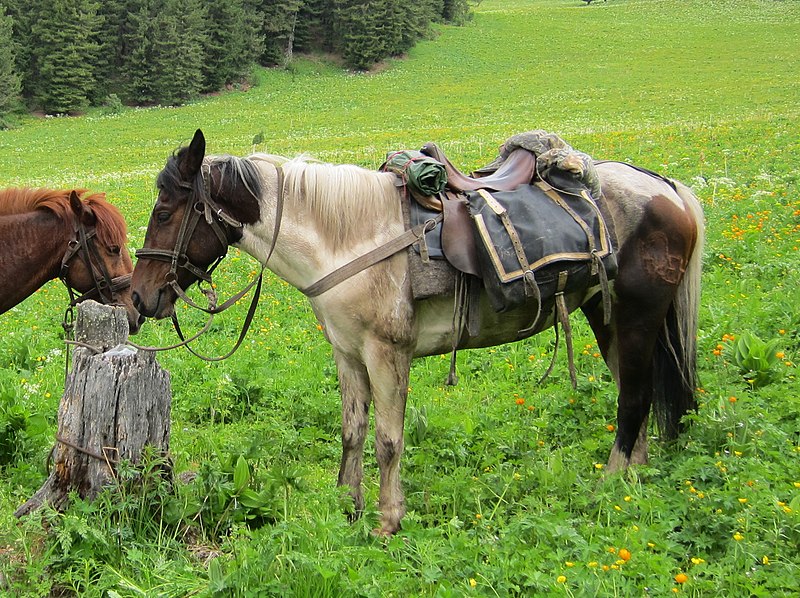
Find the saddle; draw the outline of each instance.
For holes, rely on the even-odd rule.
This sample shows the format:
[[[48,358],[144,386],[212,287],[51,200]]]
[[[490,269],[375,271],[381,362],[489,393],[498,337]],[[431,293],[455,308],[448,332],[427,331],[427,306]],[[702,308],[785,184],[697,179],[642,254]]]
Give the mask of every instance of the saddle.
[[[421,204],[429,209],[443,212],[443,220],[440,239],[442,253],[454,268],[460,271],[480,278],[481,274],[474,234],[474,227],[465,192],[483,189],[494,191],[512,191],[523,185],[529,184],[536,178],[536,155],[527,150],[521,148],[511,153],[497,170],[486,176],[478,178],[467,175],[454,166],[441,149],[432,141],[421,147],[421,153],[443,163],[447,178],[444,191],[436,198],[428,198]]]
[[[484,189],[496,191],[512,191],[521,185],[531,183],[536,177],[536,166],[537,160],[535,154],[523,148],[517,149],[510,153],[497,170],[478,178],[464,174],[456,168],[435,143],[429,142],[421,149],[422,153],[440,162],[444,165],[447,176],[446,188],[456,192],[475,191],[479,189]]]
[[[617,268],[611,233],[594,199],[602,192],[589,156],[573,150],[555,135],[534,131],[513,138],[503,146],[500,156],[492,164],[469,175],[460,172],[435,143],[426,143],[412,160],[433,159],[446,174],[445,181],[435,194],[421,198],[419,189],[410,184],[402,163],[383,169],[395,172],[413,200],[404,204],[404,213],[412,226],[435,221],[442,221],[435,229],[429,229],[409,251],[412,288],[416,299],[453,293],[455,297],[453,355],[459,346],[462,330],[474,337],[480,325],[473,308],[479,292],[484,291],[495,312],[509,311],[524,304],[537,306],[531,325],[520,333],[521,337],[531,334],[543,313],[555,313],[565,330],[570,356],[572,352],[565,295],[599,282],[606,315],[610,312],[609,280],[614,277]],[[454,363],[451,359],[451,380],[455,380]],[[569,372],[573,374],[572,358]]]
[[[512,137],[501,149],[501,155],[489,166],[469,175],[461,172],[435,143],[429,142],[417,152],[394,152],[381,169],[395,172],[413,200],[407,210],[412,227],[436,219],[441,221],[440,225],[426,233],[414,249],[426,265],[432,257],[446,262],[456,270],[477,277],[490,289],[498,275],[502,281],[501,289],[506,289],[519,267],[531,278],[534,270],[546,275],[542,267],[558,261],[592,261],[610,254],[605,223],[592,198],[599,192],[589,157],[574,150],[556,135],[539,130]],[[436,181],[435,186],[417,186],[409,173],[423,163],[427,166],[434,165],[435,175],[426,175]],[[495,305],[497,312],[510,308],[504,301]],[[524,243],[529,243],[531,254],[526,255]],[[572,228],[578,236],[568,240]],[[487,264],[487,250],[492,262]],[[502,263],[507,256],[512,262]]]

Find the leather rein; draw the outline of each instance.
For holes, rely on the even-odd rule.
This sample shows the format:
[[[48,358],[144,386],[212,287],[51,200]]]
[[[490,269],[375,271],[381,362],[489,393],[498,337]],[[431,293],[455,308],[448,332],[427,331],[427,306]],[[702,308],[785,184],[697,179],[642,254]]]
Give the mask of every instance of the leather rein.
[[[210,318],[200,331],[188,338],[183,335],[176,314],[172,314],[172,321],[181,342],[165,347],[144,347],[128,342],[133,346],[140,349],[154,351],[164,351],[184,346],[196,356],[206,361],[220,361],[229,357],[239,348],[252,322],[260,295],[265,267],[274,250],[280,229],[284,199],[284,174],[282,168],[276,165],[277,184],[276,214],[271,246],[258,276],[243,289],[218,306],[215,292],[212,285],[212,273],[226,255],[229,244],[229,232],[233,229],[241,229],[244,225],[224,211],[211,197],[211,185],[210,164],[205,160],[201,166],[202,185],[197,189],[191,183],[181,182],[179,186],[192,190],[191,204],[185,210],[173,250],[142,248],[135,252],[137,259],[148,259],[170,262],[170,269],[165,276],[164,285],[169,287],[187,304],[208,314]],[[226,310],[241,299],[254,285],[256,288],[238,339],[232,349],[223,356],[210,357],[199,354],[188,344],[207,332],[213,320],[213,316]],[[206,268],[195,265],[187,254],[187,249],[201,216],[205,219],[222,246],[222,253]],[[198,286],[208,300],[208,307],[203,307],[192,300],[177,283],[177,272],[182,267],[198,279]],[[207,287],[203,288],[202,283],[206,283]]]

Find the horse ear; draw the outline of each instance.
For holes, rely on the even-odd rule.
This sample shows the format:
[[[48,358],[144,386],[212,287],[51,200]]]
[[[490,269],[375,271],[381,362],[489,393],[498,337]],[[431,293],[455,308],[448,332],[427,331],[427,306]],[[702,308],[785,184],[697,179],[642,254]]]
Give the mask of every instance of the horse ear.
[[[187,179],[191,179],[200,169],[203,159],[205,155],[206,143],[202,130],[198,129],[195,133],[193,138],[187,149],[179,154],[179,168],[182,175]]]
[[[75,190],[70,190],[70,205],[73,212],[79,221],[83,223],[86,226],[93,226],[96,222],[96,217],[92,210],[81,201],[79,196]]]

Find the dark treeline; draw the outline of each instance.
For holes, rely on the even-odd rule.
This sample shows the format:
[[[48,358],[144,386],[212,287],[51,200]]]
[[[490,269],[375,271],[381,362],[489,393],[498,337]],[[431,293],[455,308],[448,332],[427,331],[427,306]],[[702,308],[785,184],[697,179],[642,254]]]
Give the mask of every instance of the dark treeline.
[[[71,114],[102,104],[153,105],[178,105],[200,95],[247,81],[256,66],[288,66],[294,53],[324,52],[340,56],[347,68],[363,70],[388,57],[403,54],[428,32],[431,22],[462,22],[469,17],[468,0],[416,0],[412,3],[395,0],[227,0],[220,2],[189,0],[0,0],[0,126],[13,110],[37,110],[52,114]]]

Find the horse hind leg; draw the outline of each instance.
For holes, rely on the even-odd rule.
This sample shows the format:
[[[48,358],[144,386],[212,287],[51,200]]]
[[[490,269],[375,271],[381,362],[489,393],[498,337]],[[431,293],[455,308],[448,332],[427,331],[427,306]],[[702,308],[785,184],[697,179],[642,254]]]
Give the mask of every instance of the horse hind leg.
[[[618,387],[621,388],[619,363],[618,359],[619,350],[613,331],[616,327],[613,318],[610,324],[605,324],[602,303],[597,297],[581,307],[594,333],[601,353]],[[619,433],[609,458],[608,471],[612,472],[624,469],[631,464],[643,464],[647,462],[648,447],[647,434],[648,420],[647,411],[650,407],[640,406],[645,410],[645,414],[639,425],[639,431],[629,453],[619,449],[620,443]],[[631,419],[618,412],[618,424],[617,429],[623,428],[626,432],[625,437],[630,438],[625,425],[619,423]]]
[[[364,501],[362,488],[363,470],[363,450],[369,422],[370,390],[367,371],[363,364],[336,351],[335,358],[337,366],[342,406],[342,455],[338,478],[338,486],[348,486],[354,505],[354,511],[350,516],[351,521],[360,517],[364,509]]]
[[[671,391],[667,393],[654,387],[664,382],[655,379],[657,355],[660,360],[663,349],[657,343],[669,343],[669,338],[664,338],[664,330],[669,327],[668,317],[696,241],[695,227],[689,216],[667,198],[656,196],[646,207],[642,221],[620,251],[618,275],[614,283],[616,301],[613,308],[612,321],[611,359],[616,365],[616,375],[619,388],[616,437],[609,459],[608,468],[612,471],[625,468],[629,465],[647,462],[647,422],[654,395],[662,402],[681,402],[682,397]]]

